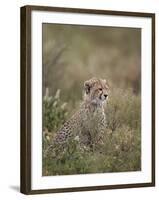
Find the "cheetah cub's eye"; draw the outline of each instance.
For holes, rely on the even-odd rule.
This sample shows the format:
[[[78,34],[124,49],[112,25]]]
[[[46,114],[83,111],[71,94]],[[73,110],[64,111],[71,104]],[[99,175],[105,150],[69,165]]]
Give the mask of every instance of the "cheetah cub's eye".
[[[99,88],[99,91],[102,91],[102,88]]]

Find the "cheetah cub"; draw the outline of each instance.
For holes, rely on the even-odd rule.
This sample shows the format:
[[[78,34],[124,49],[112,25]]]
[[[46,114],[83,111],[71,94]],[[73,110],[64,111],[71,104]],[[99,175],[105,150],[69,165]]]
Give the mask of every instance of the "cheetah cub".
[[[108,96],[108,85],[106,80],[95,78],[93,78],[84,82],[84,92],[83,101],[80,106],[79,110],[67,121],[65,122],[61,128],[57,133],[54,139],[54,144],[60,145],[61,144],[67,144],[68,141],[74,140],[78,140],[80,144],[86,146],[90,146],[94,145],[100,141],[101,142],[106,126],[106,118],[104,110],[104,104],[106,103]]]

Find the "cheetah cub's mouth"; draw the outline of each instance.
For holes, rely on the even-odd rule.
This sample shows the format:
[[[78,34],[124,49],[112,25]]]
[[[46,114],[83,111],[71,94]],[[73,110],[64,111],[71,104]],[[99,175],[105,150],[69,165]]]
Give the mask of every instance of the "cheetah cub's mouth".
[[[109,87],[107,81],[104,79],[96,78],[94,77],[89,80],[85,81],[84,86],[85,93],[84,96],[84,100],[87,102],[89,102],[93,104],[100,105],[106,102],[108,98],[108,93]]]

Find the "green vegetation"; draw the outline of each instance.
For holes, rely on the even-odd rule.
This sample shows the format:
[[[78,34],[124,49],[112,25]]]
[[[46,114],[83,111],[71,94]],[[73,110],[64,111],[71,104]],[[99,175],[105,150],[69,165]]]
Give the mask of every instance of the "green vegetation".
[[[111,92],[108,103],[105,110],[107,119],[107,127],[105,133],[103,144],[101,144],[94,151],[85,148],[81,149],[78,144],[78,140],[70,140],[65,150],[59,157],[53,158],[51,148],[48,154],[44,153],[48,150],[52,143],[53,138],[57,130],[60,126],[62,121],[63,122],[66,120],[68,111],[66,108],[66,103],[61,102],[59,90],[54,97],[45,96],[43,101],[44,115],[43,147],[43,175],[47,175],[78,174],[87,173],[114,172],[133,171],[140,170],[141,164],[141,157],[140,134],[141,130],[140,117],[140,97],[133,94],[131,90],[125,91],[119,90],[121,89],[117,89]]]

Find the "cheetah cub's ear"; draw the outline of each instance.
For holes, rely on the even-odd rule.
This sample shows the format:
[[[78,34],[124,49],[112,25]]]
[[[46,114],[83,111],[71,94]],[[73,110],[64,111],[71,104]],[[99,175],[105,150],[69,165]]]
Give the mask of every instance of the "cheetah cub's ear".
[[[88,80],[84,82],[84,89],[87,95],[88,94],[90,93],[91,84],[91,81],[89,80]]]
[[[107,89],[111,88],[110,87],[110,86],[107,80],[105,79],[103,79],[103,81]]]
[[[93,87],[93,85],[99,80],[95,77],[92,78],[84,82],[84,87],[86,94],[89,94],[90,92],[91,87]]]

